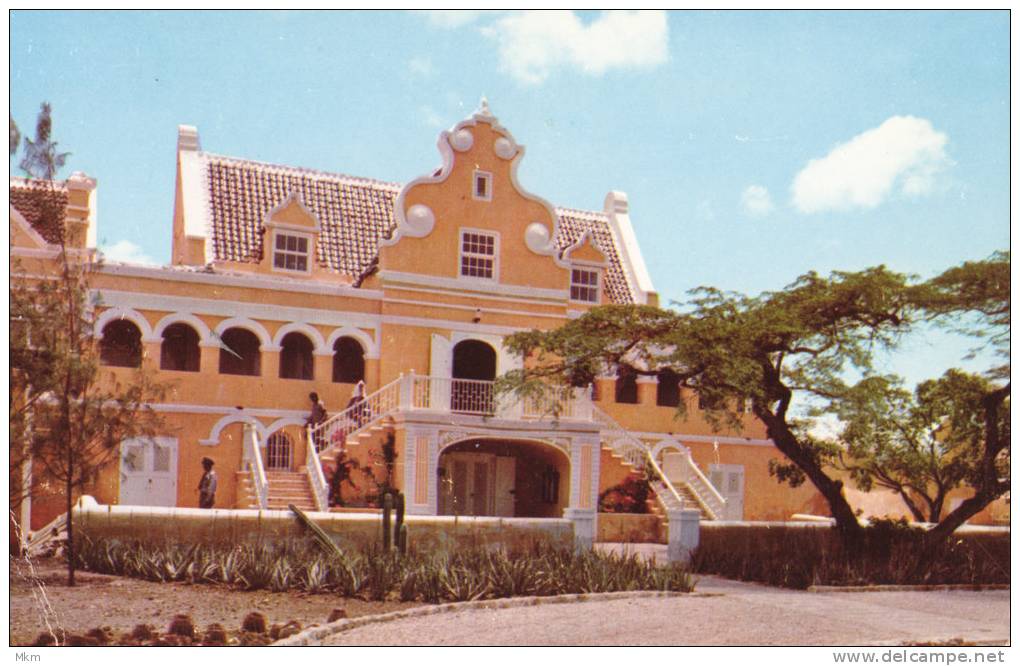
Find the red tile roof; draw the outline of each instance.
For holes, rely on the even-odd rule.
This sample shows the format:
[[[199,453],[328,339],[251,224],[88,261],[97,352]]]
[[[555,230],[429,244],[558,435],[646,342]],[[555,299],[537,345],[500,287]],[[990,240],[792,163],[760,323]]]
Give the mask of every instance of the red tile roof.
[[[561,222],[554,241],[561,253],[577,242],[586,231],[590,231],[596,247],[606,256],[608,265],[603,278],[603,289],[612,303],[635,303],[634,296],[625,274],[622,262],[610,225],[608,216],[604,213],[561,208],[556,210]]]
[[[352,277],[356,282],[373,268],[377,261],[379,243],[395,229],[394,205],[401,188],[400,184],[258,162],[200,152],[204,171],[202,177],[208,188],[210,213],[210,237],[214,260],[247,263],[260,263],[264,249],[263,223],[266,215],[296,190],[307,209],[317,217],[321,225],[320,240],[316,251],[319,263],[329,269]],[[617,303],[634,302],[633,292],[627,280],[607,215],[600,212],[559,209],[560,227],[554,240],[561,252],[578,240],[585,231],[591,231],[595,243],[610,262],[603,285],[610,300]]]
[[[49,243],[59,243],[68,199],[68,194],[63,182],[50,183],[45,181],[10,178],[10,204],[21,213],[32,227]]]

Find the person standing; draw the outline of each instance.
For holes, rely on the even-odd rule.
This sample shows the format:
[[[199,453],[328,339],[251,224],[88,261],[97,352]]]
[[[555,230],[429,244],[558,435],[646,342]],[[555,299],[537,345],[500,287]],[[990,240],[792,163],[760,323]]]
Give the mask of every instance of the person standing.
[[[213,508],[217,486],[217,479],[215,471],[213,471],[214,461],[208,457],[202,458],[202,464],[205,471],[201,479],[198,487],[199,493],[199,508]]]

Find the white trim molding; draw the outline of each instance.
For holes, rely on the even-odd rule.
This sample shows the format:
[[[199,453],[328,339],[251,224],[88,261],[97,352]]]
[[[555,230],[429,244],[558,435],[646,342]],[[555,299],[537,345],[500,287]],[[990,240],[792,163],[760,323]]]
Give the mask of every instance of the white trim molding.
[[[331,356],[331,350],[327,348],[324,339],[317,329],[304,322],[292,322],[279,327],[273,340],[273,345],[282,349],[282,342],[284,337],[288,334],[294,332],[300,333],[308,337],[313,344],[313,353],[317,355],[324,355],[328,352]]]
[[[362,347],[365,359],[379,359],[379,347],[377,342],[374,338],[358,328],[347,326],[343,326],[332,331],[325,343],[324,347],[328,352],[331,357],[334,353],[334,346],[339,339],[343,337],[348,337],[358,341]],[[378,334],[377,328],[373,332]]]
[[[180,323],[188,325],[195,329],[199,336],[199,342],[200,346],[214,346],[219,347],[218,341],[213,338],[212,333],[208,326],[200,319],[194,315],[186,312],[176,312],[167,315],[162,318],[153,329],[152,337],[162,342],[162,337],[165,329],[174,324]]]
[[[108,324],[114,320],[129,320],[137,326],[141,334],[141,342],[145,343],[152,342],[161,342],[163,338],[154,338],[152,332],[152,328],[144,316],[140,313],[133,309],[120,307],[113,307],[102,312],[97,319],[94,326],[94,336],[96,340],[101,340],[103,336],[103,331]]]
[[[274,345],[271,337],[263,325],[252,319],[245,317],[233,317],[219,322],[215,328],[214,333],[218,341],[222,340],[222,334],[231,328],[241,328],[249,331],[256,335],[260,342],[260,351],[279,351],[279,347]]]

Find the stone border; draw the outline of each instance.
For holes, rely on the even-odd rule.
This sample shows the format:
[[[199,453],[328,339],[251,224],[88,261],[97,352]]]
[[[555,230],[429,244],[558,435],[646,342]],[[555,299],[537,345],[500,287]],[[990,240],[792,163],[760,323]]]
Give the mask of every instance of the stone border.
[[[303,646],[316,645],[329,636],[345,632],[362,626],[442,613],[484,609],[499,609],[523,607],[547,604],[574,603],[589,601],[605,601],[634,598],[699,597],[713,597],[722,595],[714,593],[678,592],[670,591],[626,591],[607,593],[589,593],[547,596],[516,597],[490,600],[451,603],[419,607],[406,610],[339,620],[325,625],[307,629],[294,635],[271,644],[271,646]]]
[[[936,591],[977,591],[1010,590],[1010,584],[943,584],[939,585],[874,585],[840,586],[811,585],[805,591],[811,593],[850,592],[906,592],[917,591],[921,592]]]

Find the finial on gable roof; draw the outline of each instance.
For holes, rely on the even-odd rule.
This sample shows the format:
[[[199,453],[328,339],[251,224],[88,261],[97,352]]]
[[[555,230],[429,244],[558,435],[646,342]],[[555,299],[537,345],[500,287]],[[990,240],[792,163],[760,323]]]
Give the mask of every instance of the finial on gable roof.
[[[481,98],[480,105],[477,114],[479,115],[491,117],[492,115],[488,103],[487,98],[483,95]]]
[[[200,141],[197,127],[189,125],[178,125],[178,151],[201,151]]]

